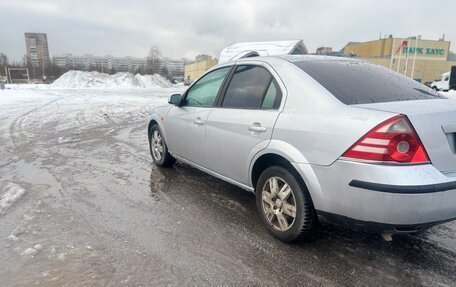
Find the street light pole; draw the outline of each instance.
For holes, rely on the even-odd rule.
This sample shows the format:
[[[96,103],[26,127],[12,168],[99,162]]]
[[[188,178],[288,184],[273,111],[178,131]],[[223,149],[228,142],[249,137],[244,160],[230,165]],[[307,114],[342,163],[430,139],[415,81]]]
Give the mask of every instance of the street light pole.
[[[407,51],[405,60],[406,62],[405,64],[404,75],[407,76],[408,67],[409,57],[410,48],[409,47],[410,42],[411,42],[410,38],[411,37],[407,38],[407,46],[406,51]]]
[[[402,46],[403,40],[401,37],[400,42],[400,52],[399,56],[397,69],[396,72],[399,72],[400,68],[401,59],[402,57],[402,52],[403,48]]]
[[[393,41],[391,51],[390,66],[390,70],[392,70],[393,60],[394,51],[395,45],[395,40],[397,39],[393,38]]]
[[[415,49],[414,53],[413,62],[411,76],[412,80],[414,78],[415,66],[416,61],[416,57],[418,45],[418,37],[416,38]]]

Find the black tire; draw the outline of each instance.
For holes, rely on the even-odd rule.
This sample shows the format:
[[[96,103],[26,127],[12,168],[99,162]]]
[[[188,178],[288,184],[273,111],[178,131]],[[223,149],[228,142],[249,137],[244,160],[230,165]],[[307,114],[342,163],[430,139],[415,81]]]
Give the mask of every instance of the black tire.
[[[264,170],[257,183],[256,190],[256,199],[257,209],[263,223],[269,232],[275,237],[283,242],[298,241],[308,237],[314,230],[317,225],[317,217],[309,192],[296,172],[279,166],[273,166]],[[291,195],[283,202],[277,194],[276,200],[266,203],[273,193],[270,183],[274,178],[278,181],[282,180],[286,184],[291,188]],[[285,201],[288,205],[295,203],[295,217],[290,216],[282,211],[285,205]],[[281,218],[285,218],[288,225],[288,229],[280,230],[283,226],[279,220],[279,214],[275,213],[282,213]],[[271,202],[275,203],[271,214]],[[263,200],[263,192],[266,196],[266,201]],[[275,206],[278,200],[281,207]],[[267,214],[273,219],[268,219]],[[279,188],[277,190],[281,188],[279,183]]]
[[[161,131],[158,125],[154,124],[151,128],[150,130],[149,137],[149,146],[151,155],[154,162],[157,166],[164,167],[170,167],[175,163],[176,159],[169,153],[165,140],[162,135]],[[154,140],[154,133],[157,133],[160,137],[162,151],[160,155],[160,157],[156,149],[154,153],[154,150],[153,146]]]

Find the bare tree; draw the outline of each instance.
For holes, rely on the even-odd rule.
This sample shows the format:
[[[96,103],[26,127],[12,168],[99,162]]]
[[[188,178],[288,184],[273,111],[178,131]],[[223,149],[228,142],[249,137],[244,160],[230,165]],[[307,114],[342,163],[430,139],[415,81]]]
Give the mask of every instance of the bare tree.
[[[150,49],[147,59],[147,71],[149,74],[153,74],[160,73],[162,62],[163,57],[161,52],[158,47],[154,46]]]
[[[163,66],[160,70],[160,75],[166,78],[169,78],[170,76],[170,74],[168,68],[165,66]]]

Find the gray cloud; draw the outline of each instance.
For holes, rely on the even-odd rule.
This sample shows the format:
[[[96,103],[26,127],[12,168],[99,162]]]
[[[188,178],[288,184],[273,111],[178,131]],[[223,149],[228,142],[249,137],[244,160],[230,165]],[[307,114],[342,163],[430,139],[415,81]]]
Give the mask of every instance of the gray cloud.
[[[91,53],[97,55],[135,56],[144,57],[151,46],[156,45],[169,57],[192,57],[200,53],[207,53],[217,56],[223,47],[234,42],[243,41],[303,39],[311,52],[321,45],[331,46],[338,50],[349,41],[362,41],[376,39],[380,33],[404,37],[421,34],[424,38],[438,39],[444,32],[448,40],[456,40],[456,19],[452,14],[456,7],[456,2],[451,0],[442,0],[438,2],[409,0],[396,1],[388,0],[381,1],[365,0],[280,1],[196,0],[155,1],[139,0],[123,1],[117,0],[103,1],[83,0],[75,1],[41,0],[0,0],[0,52],[6,53],[10,58],[19,60],[25,52],[23,33],[27,31],[47,32],[51,55],[69,52],[75,54]]]

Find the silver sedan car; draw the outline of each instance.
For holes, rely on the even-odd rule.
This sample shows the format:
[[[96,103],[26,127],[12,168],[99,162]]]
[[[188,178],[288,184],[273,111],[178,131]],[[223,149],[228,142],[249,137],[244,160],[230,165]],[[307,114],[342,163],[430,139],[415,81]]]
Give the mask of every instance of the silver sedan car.
[[[283,241],[298,240],[310,234],[322,219],[328,222],[353,226],[388,234],[422,231],[434,225],[456,219],[456,102],[445,98],[421,84],[385,68],[354,59],[318,56],[283,56],[246,58],[216,66],[202,76],[182,94],[171,95],[168,105],[154,109],[148,128],[150,147],[153,160],[158,166],[171,166],[177,159],[256,194],[258,211],[262,221],[271,234]]]

